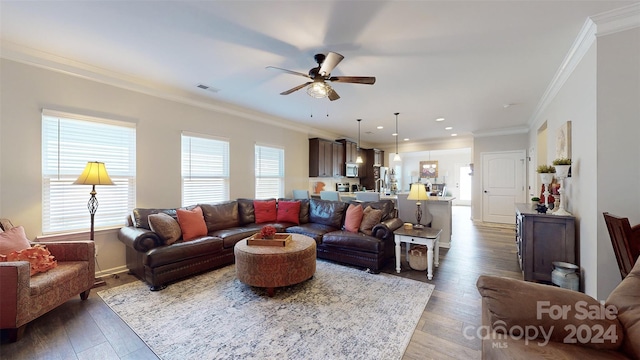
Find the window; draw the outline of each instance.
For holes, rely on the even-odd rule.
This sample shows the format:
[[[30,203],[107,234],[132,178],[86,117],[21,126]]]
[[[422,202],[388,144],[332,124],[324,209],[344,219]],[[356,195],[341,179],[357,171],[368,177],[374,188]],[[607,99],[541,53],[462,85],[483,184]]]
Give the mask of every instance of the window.
[[[216,202],[229,200],[229,141],[205,137],[201,135],[182,133],[182,205],[186,206],[198,203]]]
[[[283,197],[284,191],[284,149],[265,146],[255,145],[255,173],[256,179],[255,198],[259,199],[276,198]]]
[[[89,161],[104,161],[108,174],[116,186],[97,186],[96,191],[99,204],[95,217],[95,229],[123,226],[127,214],[135,207],[136,141],[136,133],[135,124],[126,122],[96,118],[47,110],[43,110],[42,121],[43,230],[43,234],[83,230],[88,230],[90,226],[90,216],[87,205],[92,187],[72,184],[83,171]]]

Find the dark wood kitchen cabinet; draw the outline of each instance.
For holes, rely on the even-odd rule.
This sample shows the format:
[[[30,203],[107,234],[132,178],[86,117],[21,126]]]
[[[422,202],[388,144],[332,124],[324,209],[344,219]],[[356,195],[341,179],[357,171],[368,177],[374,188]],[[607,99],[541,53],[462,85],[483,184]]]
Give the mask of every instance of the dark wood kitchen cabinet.
[[[342,144],[344,148],[343,160],[342,161],[344,164],[349,163],[355,163],[358,155],[358,148],[357,143],[354,142],[346,139],[340,139],[336,141]]]
[[[341,144],[329,140],[317,138],[309,139],[309,177],[327,177],[340,176],[336,157],[342,157]]]
[[[542,214],[531,208],[531,204],[516,204],[516,241],[518,261],[525,281],[551,283],[552,262],[559,261],[570,263],[579,266],[575,236],[575,218],[571,216],[558,216],[550,214]]]

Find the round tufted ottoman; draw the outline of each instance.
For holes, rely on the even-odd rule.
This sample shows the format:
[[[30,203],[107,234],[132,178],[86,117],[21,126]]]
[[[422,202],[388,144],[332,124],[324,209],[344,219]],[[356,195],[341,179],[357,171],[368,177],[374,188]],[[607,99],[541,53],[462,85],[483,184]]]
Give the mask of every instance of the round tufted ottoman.
[[[314,274],[316,269],[316,243],[312,238],[298,234],[292,234],[292,239],[285,247],[273,246],[248,246],[246,239],[239,241],[234,247],[236,270],[236,275],[240,281],[248,285],[267,288],[268,295],[273,296],[274,288],[296,284],[311,278]]]

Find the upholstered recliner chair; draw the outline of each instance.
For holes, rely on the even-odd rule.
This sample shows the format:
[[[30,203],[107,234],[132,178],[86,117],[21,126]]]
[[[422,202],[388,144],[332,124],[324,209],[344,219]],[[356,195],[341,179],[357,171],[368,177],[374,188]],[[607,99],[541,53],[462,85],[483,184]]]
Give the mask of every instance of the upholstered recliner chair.
[[[32,243],[45,245],[57,262],[57,266],[43,273],[31,274],[31,264],[27,261],[14,261],[0,262],[0,329],[8,332],[9,341],[13,342],[19,340],[24,333],[27,324],[31,321],[62,304],[79,293],[82,300],[87,299],[95,278],[95,249],[93,241],[63,241],[60,242]],[[14,226],[6,219],[0,219],[0,230],[9,233]]]

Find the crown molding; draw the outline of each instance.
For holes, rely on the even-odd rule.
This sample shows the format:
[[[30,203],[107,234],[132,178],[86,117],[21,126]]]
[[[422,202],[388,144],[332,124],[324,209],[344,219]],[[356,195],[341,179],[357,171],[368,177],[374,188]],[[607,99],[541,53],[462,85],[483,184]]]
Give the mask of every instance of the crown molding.
[[[640,27],[640,2],[592,16],[591,19],[597,26],[597,31],[596,36],[603,36],[627,30],[638,27]]]
[[[506,128],[494,129],[485,130],[474,132],[472,133],[474,138],[488,137],[495,136],[511,135],[520,134],[527,134],[530,130],[530,126],[519,126],[517,127]]]
[[[537,121],[547,107],[552,101],[595,41],[597,37],[611,34],[631,29],[640,26],[640,2],[609,11],[587,18],[582,28],[550,83],[540,100],[534,112],[528,122],[530,128],[536,125]]]
[[[204,97],[176,88],[144,80],[140,78],[111,71],[20,45],[3,39],[0,45],[0,58],[48,70],[115,87],[175,102],[218,112],[306,134],[311,137],[315,136],[332,137],[337,135],[315,128],[306,126],[267,114],[214,99]]]
[[[530,128],[533,127],[538,119],[553,100],[575,69],[595,41],[596,28],[595,24],[589,17],[585,22],[577,37],[574,41],[567,54],[556,72],[549,85],[543,94],[534,112],[528,122]]]

